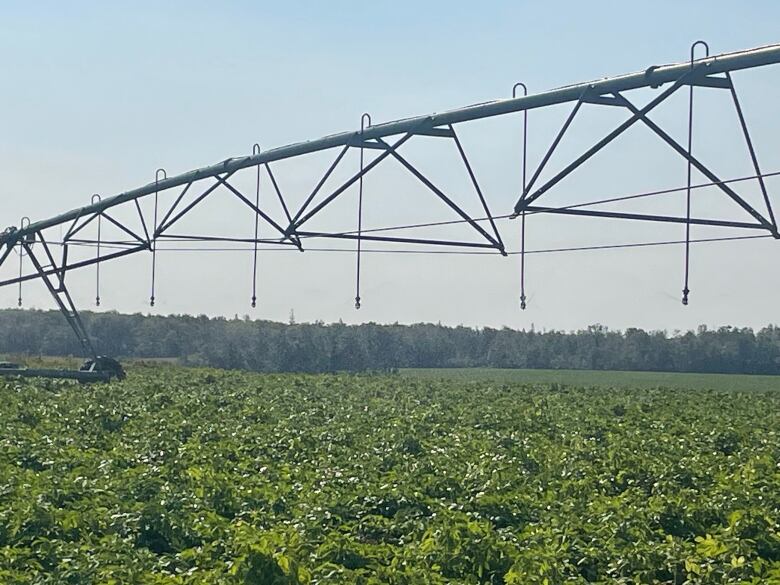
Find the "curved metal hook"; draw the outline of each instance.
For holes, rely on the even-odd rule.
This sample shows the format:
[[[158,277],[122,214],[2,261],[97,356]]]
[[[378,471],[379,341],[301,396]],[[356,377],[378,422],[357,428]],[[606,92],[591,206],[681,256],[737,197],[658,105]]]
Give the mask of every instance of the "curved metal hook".
[[[252,152],[253,156],[258,154],[261,152],[261,148],[259,144],[260,143],[255,143],[253,146]]]
[[[167,173],[164,168],[158,168],[155,173],[155,181],[156,183],[160,181],[160,175],[162,172],[163,178],[163,179],[167,179]]]
[[[371,117],[369,113],[363,113],[361,117],[361,133],[363,133],[367,127],[371,127],[372,123]]]
[[[528,91],[527,87],[524,83],[520,82],[518,82],[513,86],[512,91],[512,95],[513,99],[518,97],[517,96],[517,89],[522,87],[523,91],[523,95],[524,97],[528,95]]]
[[[20,220],[20,229],[24,230],[30,226],[31,222],[30,218],[27,216],[23,216]],[[34,242],[34,234],[30,234],[23,239],[30,244]],[[20,243],[20,255],[25,256],[26,254],[23,247]]]
[[[710,54],[709,46],[707,42],[703,40],[697,40],[691,45],[690,52],[690,60],[692,64],[695,59],[695,51],[697,46],[703,46],[705,50],[705,57],[703,58],[708,58]]]
[[[100,202],[102,199],[100,195],[96,193],[91,196],[91,204],[95,204],[96,202]]]

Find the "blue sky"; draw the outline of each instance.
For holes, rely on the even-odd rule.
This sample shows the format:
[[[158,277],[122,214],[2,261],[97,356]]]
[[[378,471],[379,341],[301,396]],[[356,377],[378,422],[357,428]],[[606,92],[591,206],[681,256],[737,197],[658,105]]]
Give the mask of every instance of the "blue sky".
[[[780,7],[776,2],[532,3],[386,2],[336,2],[171,2],[167,3],[7,2],[0,5],[0,49],[4,87],[1,98],[0,177],[5,224],[16,224],[22,215],[40,219],[86,203],[93,192],[109,195],[149,182],[160,165],[173,174],[248,152],[255,141],[267,148],[355,128],[365,110],[378,122],[509,96],[514,81],[525,81],[532,92],[685,59],[692,40],[707,39],[714,54],[777,42]],[[530,310],[517,310],[517,259],[470,257],[370,257],[366,262],[363,310],[352,310],[354,258],[349,255],[262,256],[260,308],[249,311],[247,254],[162,257],[157,313],[187,312],[285,319],[292,308],[301,320],[437,321],[491,326],[577,328],[597,321],[615,327],[683,329],[702,323],[757,326],[778,320],[776,303],[778,244],[765,242],[713,245],[695,253],[692,306],[679,307],[682,256],[680,249],[541,256],[529,261]],[[563,189],[556,202],[574,202],[580,197],[683,185],[686,167],[646,134],[636,134]],[[508,212],[516,186],[520,123],[517,117],[464,127],[462,136],[496,213]],[[776,105],[780,92],[780,66],[735,76],[765,171],[780,170]],[[697,103],[697,151],[726,177],[747,174],[742,146],[730,132],[732,111],[724,99],[703,95]],[[680,229],[541,219],[529,228],[530,247],[673,238]],[[375,227],[391,220],[450,218],[429,202],[394,195],[407,187],[399,176],[389,173],[365,184],[371,199],[366,221]],[[105,309],[148,311],[148,257],[107,265],[102,293]],[[617,119],[594,111],[576,129],[557,162],[565,163]],[[531,116],[530,161],[537,161],[566,112],[560,109]],[[456,191],[464,182],[449,170],[447,155],[420,147],[410,152]],[[199,228],[213,222],[223,229],[250,230],[251,220],[215,203]],[[657,114],[678,138],[684,137],[684,99]],[[292,191],[309,183],[316,166],[301,171],[281,165],[279,176]],[[91,272],[73,278],[77,300],[86,308],[94,295]],[[26,288],[27,306],[50,307],[45,291],[32,285]],[[354,219],[354,205],[347,199],[332,217]],[[2,306],[14,306],[16,292],[6,288],[0,292]],[[504,224],[507,240],[516,248],[517,226]]]

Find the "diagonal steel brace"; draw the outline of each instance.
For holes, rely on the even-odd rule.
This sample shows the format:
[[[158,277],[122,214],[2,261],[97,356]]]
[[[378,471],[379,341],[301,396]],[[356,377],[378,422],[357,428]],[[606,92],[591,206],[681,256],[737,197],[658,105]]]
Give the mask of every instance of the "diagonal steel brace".
[[[608,144],[639,121],[643,115],[647,114],[673,94],[693,77],[698,69],[691,69],[680,77],[668,88],[608,134],[575,160],[540,187],[533,194],[519,199],[514,208],[515,214],[519,214],[530,204],[584,163]]]
[[[778,232],[776,226],[757,211],[729,186],[722,181],[718,176],[691,154],[658,125],[651,120],[626,98],[618,93],[614,93],[615,97],[621,98],[626,108],[641,119],[642,122],[667,143],[670,147],[687,160],[712,182],[738,204],[768,230],[774,233]]]

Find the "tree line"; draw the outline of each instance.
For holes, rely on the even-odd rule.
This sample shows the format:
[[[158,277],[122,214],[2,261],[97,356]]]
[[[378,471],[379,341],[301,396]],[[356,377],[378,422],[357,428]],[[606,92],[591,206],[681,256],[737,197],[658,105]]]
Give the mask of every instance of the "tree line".
[[[85,312],[82,316],[100,354],[123,358],[175,358],[186,364],[265,371],[287,371],[308,372],[386,370],[401,368],[426,368],[477,367],[668,371],[731,373],[780,374],[780,327],[771,325],[758,331],[748,328],[724,327],[677,333],[631,329],[616,332],[598,324],[576,332],[454,327],[433,324],[385,325],[370,323],[358,325],[311,323],[283,323],[242,318],[227,319],[183,315],[157,316],[108,312]],[[72,332],[58,311],[0,309],[0,353],[8,355],[30,355],[79,356],[83,353]]]

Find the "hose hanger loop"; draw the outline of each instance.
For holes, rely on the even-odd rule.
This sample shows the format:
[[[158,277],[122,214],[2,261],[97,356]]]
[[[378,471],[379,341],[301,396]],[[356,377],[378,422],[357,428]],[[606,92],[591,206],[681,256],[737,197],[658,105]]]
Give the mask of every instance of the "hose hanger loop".
[[[528,94],[527,86],[523,83],[522,82],[518,82],[513,86],[512,95],[513,99],[517,98],[517,92],[518,88],[522,88],[523,90],[523,97],[526,97]]]
[[[152,268],[151,283],[150,306],[155,307],[156,265],[156,244],[158,224],[158,207],[159,185],[160,179],[167,179],[167,172],[162,168],[158,168],[155,173],[155,192],[154,203],[153,226],[154,227],[151,244],[152,252]]]
[[[101,226],[102,212],[99,212],[97,218],[97,234],[96,257],[96,288],[95,305],[99,307],[101,303],[100,292],[100,263],[101,241]],[[101,196],[98,194],[93,194],[91,198],[91,204],[93,205],[101,201]]]
[[[710,50],[709,46],[707,42],[703,40],[697,40],[691,45],[690,52],[690,57],[691,65],[692,67],[695,60],[695,53],[696,47],[700,46],[704,47],[705,53],[704,58],[708,58],[710,55]]]
[[[255,309],[257,298],[257,276],[258,254],[259,222],[259,214],[255,211],[253,254],[253,275],[252,286],[251,307]],[[256,188],[255,207],[259,210],[260,204],[260,163],[256,167]],[[261,151],[260,145],[256,142],[253,146],[253,156],[258,155]]]
[[[371,126],[372,122],[371,117],[369,113],[363,113],[361,117],[361,135],[365,130],[366,128]]]
[[[684,255],[684,286],[682,292],[682,304],[687,307],[689,300],[690,247],[691,233],[691,225],[690,221],[691,217],[692,171],[692,148],[694,105],[694,85],[691,83],[689,87],[688,122],[687,161],[686,213]],[[709,57],[709,46],[704,40],[698,40],[690,46],[690,67],[692,71],[695,66],[695,58],[696,48],[699,46],[703,47],[705,52],[705,58]]]
[[[357,249],[356,262],[356,284],[355,309],[359,310],[361,307],[360,286],[361,268],[362,232],[363,183],[364,169],[364,148],[362,144],[364,131],[373,124],[369,113],[362,113],[360,131],[361,136],[360,157],[360,161],[358,209]]]
[[[525,252],[526,230],[526,212],[524,208],[521,215],[520,272],[520,306],[521,310],[525,310],[527,306],[527,298],[525,290]],[[527,135],[528,111],[524,109],[523,114],[522,164],[522,197],[526,196],[527,176]],[[518,97],[517,90],[522,88],[524,97],[528,95],[527,87],[523,82],[518,82],[513,86],[512,93],[513,100]]]

